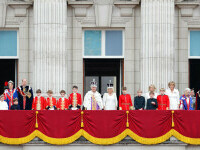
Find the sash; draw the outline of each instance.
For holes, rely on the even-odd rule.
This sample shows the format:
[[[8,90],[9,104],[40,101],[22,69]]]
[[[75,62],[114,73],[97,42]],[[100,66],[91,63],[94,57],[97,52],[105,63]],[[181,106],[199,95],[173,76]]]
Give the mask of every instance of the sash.
[[[14,88],[12,91],[8,90],[5,91],[5,95],[7,99],[8,97],[9,103],[9,109],[12,104],[13,106],[13,96],[16,90]]]
[[[100,108],[96,100],[94,95],[92,95],[91,98],[91,110],[99,110]]]
[[[23,90],[22,91],[20,87],[19,86],[17,89],[19,92],[23,97],[23,108],[25,111],[26,102],[26,98],[27,94],[24,93]],[[29,90],[28,89],[28,91],[29,91]]]
[[[189,103],[187,103],[187,99],[185,95],[183,95],[184,99],[181,101],[183,101],[183,105],[185,109],[185,110],[189,110],[190,108],[190,96],[189,99]],[[184,102],[185,100],[185,104]]]

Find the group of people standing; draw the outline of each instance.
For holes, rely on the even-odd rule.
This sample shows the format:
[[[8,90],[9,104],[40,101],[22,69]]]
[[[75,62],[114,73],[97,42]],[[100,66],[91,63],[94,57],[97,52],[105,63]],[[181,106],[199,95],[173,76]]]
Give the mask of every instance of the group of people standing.
[[[48,97],[44,98],[41,94],[42,92],[39,88],[36,92],[36,96],[34,98],[32,88],[29,86],[27,86],[27,81],[28,80],[24,79],[22,81],[22,85],[14,89],[14,85],[13,81],[8,81],[8,86],[0,97],[0,110],[69,110],[67,109],[76,110],[81,109],[82,100],[81,99],[81,94],[78,93],[78,88],[77,86],[73,86],[72,90],[73,92],[68,96],[70,97],[66,98],[66,92],[63,90],[60,91],[60,97],[57,101],[53,96],[53,91],[48,89],[47,93]]]
[[[117,110],[119,106],[119,110],[155,110],[176,110],[180,109],[183,110],[187,110],[200,109],[200,92],[197,92],[196,99],[194,96],[194,91],[192,91],[188,88],[186,88],[182,96],[179,95],[179,91],[175,87],[175,82],[172,81],[168,83],[168,89],[161,88],[159,94],[155,92],[156,90],[155,85],[151,84],[149,87],[148,92],[143,94],[141,90],[136,91],[138,96],[134,97],[133,104],[130,94],[127,93],[127,88],[125,87],[122,88],[122,93],[119,97],[119,102],[116,94],[114,91],[114,87],[111,81],[107,84],[107,93],[104,93],[103,98],[102,98],[100,93],[97,90],[97,82],[93,79],[90,86],[91,90],[87,92],[82,103],[81,95],[78,91],[78,87],[73,85],[72,89],[72,93],[66,98],[66,92],[63,90],[60,91],[60,97],[57,101],[53,96],[53,91],[48,89],[47,93],[48,97],[44,98],[41,94],[42,92],[39,88],[36,92],[37,96],[33,97],[33,91],[31,87],[27,85],[27,79],[22,79],[22,85],[14,89],[14,83],[11,81],[8,82],[8,87],[0,97],[0,110],[78,110],[82,109],[87,110]]]
[[[152,110],[189,110],[200,109],[199,103],[200,99],[200,92],[197,92],[197,96],[195,99],[194,94],[194,90],[191,91],[189,88],[186,88],[183,95],[181,96],[180,97],[179,92],[175,87],[175,82],[172,81],[168,83],[168,89],[166,90],[163,88],[160,89],[160,93],[155,93],[156,89],[155,85],[151,84],[149,87],[148,92],[143,94],[141,89],[137,91],[137,95],[134,99],[134,105],[132,104],[132,100],[130,94],[127,93],[127,88],[125,87],[122,88],[122,95],[119,96],[119,110]],[[88,92],[85,96],[83,106],[88,110],[117,110],[118,105],[118,101],[113,89],[113,84],[111,83],[107,84],[107,91],[108,93],[103,94],[103,101],[101,98],[101,94],[96,91],[97,87],[97,83],[94,79],[91,83],[91,91]],[[194,103],[195,105],[196,103],[196,109],[195,107]]]

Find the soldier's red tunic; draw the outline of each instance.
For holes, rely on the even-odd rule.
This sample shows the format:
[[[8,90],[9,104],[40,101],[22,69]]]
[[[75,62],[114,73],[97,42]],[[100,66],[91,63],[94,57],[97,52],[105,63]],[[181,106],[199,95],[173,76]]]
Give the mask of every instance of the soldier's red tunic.
[[[128,94],[124,95],[123,93],[121,96],[120,94],[119,101],[119,108],[123,110],[130,110],[130,107],[134,106],[132,104],[131,96]]]
[[[67,110],[69,106],[68,101],[67,97],[66,99],[65,97],[62,101],[62,97],[61,99],[60,97],[57,103],[57,109],[62,110]]]
[[[69,96],[69,106],[73,107],[71,108],[76,108],[80,109],[80,108],[82,104],[81,94],[77,93],[71,93]]]
[[[33,110],[45,110],[46,106],[46,99],[45,98],[41,96],[41,97],[36,96],[33,100],[32,107]]]
[[[50,107],[48,108],[52,109],[52,108],[56,109],[56,104],[57,106],[56,99],[57,98],[51,97],[52,98],[48,97],[46,100],[46,108]]]
[[[167,107],[169,110],[169,97],[166,95],[159,95],[157,96],[158,110],[166,110]]]

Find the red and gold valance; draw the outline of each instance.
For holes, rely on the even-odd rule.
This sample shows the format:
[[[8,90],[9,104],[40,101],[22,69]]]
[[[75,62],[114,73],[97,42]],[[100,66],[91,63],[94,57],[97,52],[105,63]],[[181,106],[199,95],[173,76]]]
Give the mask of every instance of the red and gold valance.
[[[200,145],[200,111],[153,111],[149,110],[141,111],[64,111],[59,110],[55,111],[0,111],[0,142],[7,144],[23,144],[28,142],[37,137],[48,143],[57,145],[70,144],[82,136],[94,144],[99,144],[103,145],[114,144],[122,140],[127,136],[129,136],[133,139],[142,144],[156,144],[161,143],[173,136],[182,141],[189,144],[196,144]]]

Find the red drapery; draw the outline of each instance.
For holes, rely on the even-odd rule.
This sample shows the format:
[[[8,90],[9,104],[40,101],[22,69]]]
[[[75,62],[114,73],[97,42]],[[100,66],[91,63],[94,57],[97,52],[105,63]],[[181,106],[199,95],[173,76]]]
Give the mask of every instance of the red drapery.
[[[0,111],[0,135],[4,137],[13,138],[17,138],[24,137],[32,133],[35,129],[35,125],[36,119],[35,112],[33,111],[20,111],[15,110],[11,111]]]
[[[84,130],[92,136],[98,138],[111,138],[116,136],[123,132],[126,128],[126,112],[124,111],[104,111],[98,110],[100,111],[84,111],[84,116],[83,120],[84,124]]]
[[[142,111],[136,110],[138,111],[130,111],[129,114],[129,118],[130,130],[134,132],[136,134],[142,137],[149,138],[154,138],[159,137],[165,134],[171,130],[171,125],[172,121],[171,112],[169,111],[153,111],[155,110]]]
[[[128,135],[135,140],[143,144],[157,144],[163,142],[173,135],[183,142],[191,144],[200,144],[200,111],[125,111],[64,111],[58,110],[60,111],[0,111],[0,142],[8,144],[22,144],[31,141],[34,137],[38,137],[51,144],[59,144],[59,145],[72,143],[81,136],[83,136],[94,144],[102,144],[104,145],[117,143],[118,142]]]
[[[200,111],[196,110],[191,111],[187,111],[181,110],[183,111],[175,111],[174,114],[174,125],[175,123],[174,129],[180,133],[181,135],[192,138],[200,138]]]
[[[73,135],[81,129],[80,123],[81,119],[81,111],[48,111],[42,110],[44,111],[39,111],[38,116],[38,130],[44,134],[49,137],[56,138],[64,138],[69,137]]]

